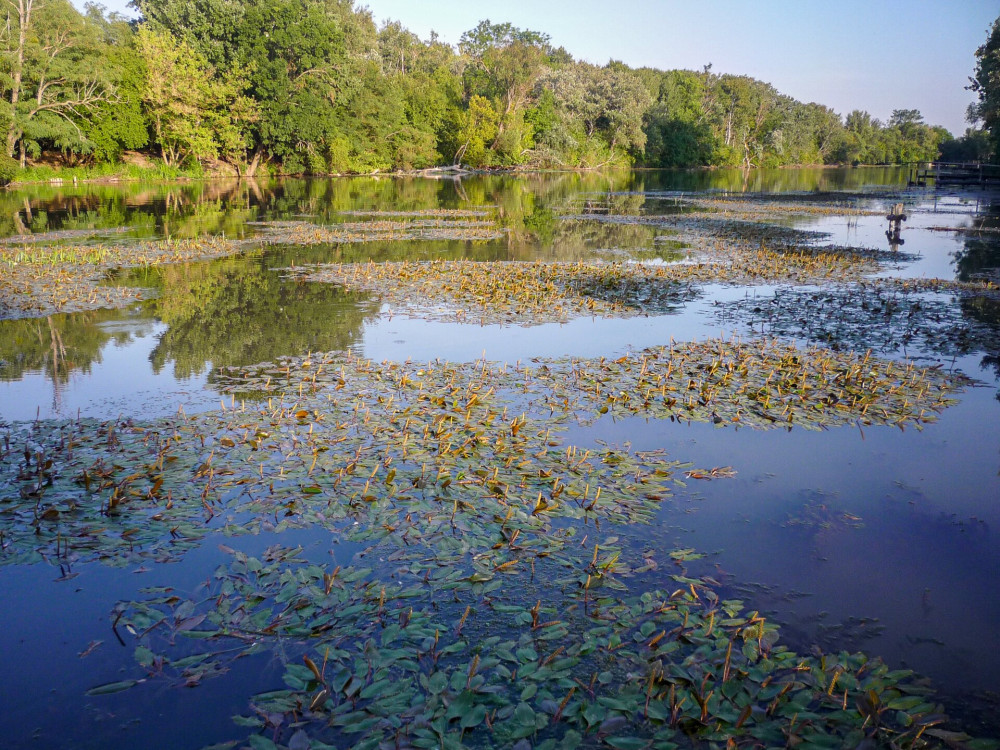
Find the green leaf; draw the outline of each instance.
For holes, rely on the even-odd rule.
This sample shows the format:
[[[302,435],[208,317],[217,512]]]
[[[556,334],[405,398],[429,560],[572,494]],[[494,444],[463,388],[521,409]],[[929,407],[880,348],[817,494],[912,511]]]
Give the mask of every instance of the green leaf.
[[[447,686],[448,680],[446,673],[439,671],[430,676],[428,683],[428,690],[434,695],[440,694]]]
[[[478,726],[484,720],[487,713],[487,709],[485,705],[480,704],[475,706],[461,718],[460,725],[464,730]]]
[[[277,745],[271,740],[259,735],[253,735],[248,738],[248,744],[255,750],[278,750]]]
[[[103,695],[121,692],[129,689],[140,683],[138,680],[126,680],[108,683],[94,687],[86,691],[86,696],[94,696]]]

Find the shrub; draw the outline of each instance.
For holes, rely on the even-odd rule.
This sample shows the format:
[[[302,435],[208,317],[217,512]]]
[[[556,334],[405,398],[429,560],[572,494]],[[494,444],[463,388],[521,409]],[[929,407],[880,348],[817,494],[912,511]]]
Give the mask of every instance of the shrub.
[[[19,171],[19,165],[18,161],[5,155],[0,155],[0,186],[5,186],[15,179]]]

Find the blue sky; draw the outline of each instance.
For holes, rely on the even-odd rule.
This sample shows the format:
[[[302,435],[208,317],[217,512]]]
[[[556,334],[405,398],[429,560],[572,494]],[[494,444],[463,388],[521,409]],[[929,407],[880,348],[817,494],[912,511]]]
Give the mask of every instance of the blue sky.
[[[473,0],[356,0],[356,6],[367,5],[378,23],[393,18],[425,39],[434,29],[444,41],[455,44],[463,33],[485,18],[548,33],[556,46],[563,46],[576,58],[602,64],[613,58],[634,66],[698,69],[711,62],[715,73],[747,74],[770,83],[781,92],[803,101],[817,101],[844,115],[860,108],[885,121],[894,109],[919,109],[930,124],[942,125],[958,136],[965,131],[964,111],[975,97],[964,89],[975,66],[974,50],[985,41],[990,26],[1000,12],[997,0],[733,0],[512,0],[478,3]],[[104,0],[106,8],[126,13],[127,0]]]

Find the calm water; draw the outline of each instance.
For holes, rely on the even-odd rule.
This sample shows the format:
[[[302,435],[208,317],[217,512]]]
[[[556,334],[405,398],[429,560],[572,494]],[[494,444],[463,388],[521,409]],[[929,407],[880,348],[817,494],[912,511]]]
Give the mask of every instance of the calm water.
[[[214,369],[314,351],[352,349],[372,359],[524,360],[540,356],[606,356],[674,340],[749,334],[745,320],[719,313],[722,303],[772,295],[772,288],[706,287],[699,297],[668,315],[622,320],[577,320],[567,324],[518,327],[431,322],[395,316],[370,296],[327,285],[288,282],[274,269],[313,262],[431,258],[576,260],[636,251],[668,262],[686,257],[672,229],[655,224],[655,216],[678,214],[678,195],[743,192],[810,201],[829,191],[845,191],[844,200],[865,209],[904,199],[910,216],[903,230],[906,255],[883,271],[890,276],[964,278],[1000,268],[1000,234],[941,232],[936,227],[1000,227],[1000,209],[983,197],[905,190],[905,173],[892,170],[799,170],[758,173],[638,173],[610,177],[569,175],[451,180],[374,178],[284,182],[265,187],[218,183],[116,187],[34,188],[0,195],[0,234],[26,241],[33,235],[56,241],[117,241],[125,237],[252,236],[259,221],[304,220],[325,224],[353,220],[347,211],[497,208],[505,238],[492,241],[418,241],[269,249],[227,259],[120,273],[114,282],[155,290],[155,297],[130,308],[0,322],[0,422],[77,416],[152,416],[214,407],[220,399],[212,384]],[[909,357],[963,371],[981,382],[925,430],[742,431],[641,421],[603,422],[581,438],[659,449],[700,466],[733,466],[736,479],[690,483],[649,528],[630,529],[639,543],[694,548],[707,553],[726,587],[783,624],[784,640],[797,648],[860,649],[930,676],[970,732],[1000,736],[995,714],[1000,670],[1000,353],[1000,310],[965,305],[960,315],[981,334],[958,347],[931,350],[869,342],[886,356]],[[282,665],[279,653],[243,660],[227,675],[191,691],[152,683],[119,695],[84,697],[89,686],[136,675],[132,649],[119,646],[109,627],[115,601],[140,598],[140,587],[168,584],[190,593],[219,563],[218,541],[256,554],[272,543],[301,544],[346,563],[354,552],[323,535],[298,532],[276,538],[211,539],[176,563],[119,569],[90,564],[65,581],[58,566],[0,566],[5,618],[0,645],[0,744],[12,747],[197,747],[237,736],[228,717],[246,711],[247,695],[280,686]],[[824,243],[888,249],[884,217],[826,216],[794,220],[795,227],[825,233]],[[836,522],[845,512],[862,519],[857,524]]]

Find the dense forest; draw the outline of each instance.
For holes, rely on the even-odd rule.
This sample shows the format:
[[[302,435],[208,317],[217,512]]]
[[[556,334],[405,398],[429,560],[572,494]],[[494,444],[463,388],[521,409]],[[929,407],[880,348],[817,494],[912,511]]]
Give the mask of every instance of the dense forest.
[[[227,171],[249,176],[262,172],[295,174],[366,173],[459,164],[475,167],[591,168],[632,165],[656,167],[724,166],[757,167],[809,164],[886,164],[946,158],[985,159],[996,149],[999,27],[976,54],[979,64],[972,88],[981,96],[969,119],[986,125],[959,138],[925,122],[917,109],[896,109],[885,123],[860,110],[842,116],[820,103],[802,103],[753,78],[701,70],[634,69],[616,60],[602,66],[576,60],[545,33],[485,21],[462,35],[456,49],[433,35],[424,41],[395,21],[378,28],[369,11],[350,0],[133,0],[142,20],[134,23],[92,4],[81,14],[66,0],[0,0],[7,23],[0,36],[0,123],[6,137],[0,175],[9,180],[19,169],[46,158],[61,165],[114,165],[138,151],[166,166]]]

